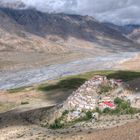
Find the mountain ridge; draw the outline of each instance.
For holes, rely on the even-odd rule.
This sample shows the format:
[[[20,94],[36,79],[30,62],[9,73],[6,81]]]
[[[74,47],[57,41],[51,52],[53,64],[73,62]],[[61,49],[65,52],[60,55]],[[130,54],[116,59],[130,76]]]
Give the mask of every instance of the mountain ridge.
[[[102,39],[106,37],[112,39],[122,41],[131,42],[131,40],[130,40],[124,36],[121,32],[104,25],[100,22],[97,21],[93,18],[88,16],[84,16],[65,14],[52,14],[44,13],[31,9],[18,10],[6,8],[0,8],[0,12],[4,13],[5,15],[17,25],[24,28],[19,28],[21,29],[32,34],[38,35],[39,36],[44,37],[47,35],[57,35],[64,38],[71,36],[82,39],[92,42],[99,40],[102,36]]]
[[[139,44],[140,42],[140,25],[136,24],[130,24],[121,26],[110,23],[104,23],[105,25],[110,27],[119,31],[123,34],[128,38]]]
[[[133,52],[139,50],[139,45],[117,30],[107,26],[93,18],[94,17],[59,13],[60,14],[52,13],[43,13],[34,9],[17,9],[5,8],[1,7],[0,10],[0,59],[1,67],[7,67],[4,69],[9,69],[26,66],[27,64],[30,68],[32,66],[49,65],[58,63],[69,62],[73,60],[90,57],[95,57],[99,55],[105,55],[112,53],[129,52]],[[6,58],[5,55],[10,56]]]

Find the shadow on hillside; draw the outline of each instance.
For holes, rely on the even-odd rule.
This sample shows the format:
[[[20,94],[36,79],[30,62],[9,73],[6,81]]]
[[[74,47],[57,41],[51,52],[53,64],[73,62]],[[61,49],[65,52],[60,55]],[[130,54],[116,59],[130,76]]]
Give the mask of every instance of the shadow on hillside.
[[[70,78],[62,80],[55,84],[49,85],[44,85],[39,87],[38,90],[43,91],[46,95],[46,100],[48,100],[55,103],[56,104],[62,103],[64,101],[71,95],[73,91],[80,87],[87,79],[81,78]]]
[[[137,79],[135,78],[140,78],[140,72],[128,71],[117,71],[112,73],[111,73],[107,75],[108,78],[119,79],[121,79],[126,82],[132,80]]]
[[[126,71],[98,71],[100,72],[95,72],[87,74],[86,72],[86,74],[82,74],[75,77],[70,78],[70,77],[64,79],[54,84],[46,85],[41,85],[38,89],[38,90],[46,92],[56,90],[60,90],[64,91],[69,90],[76,90],[78,88],[88,80],[92,78],[93,76],[98,75],[104,75],[108,77],[110,80],[110,78],[117,79],[121,79],[126,82],[137,78],[140,78],[140,72]],[[90,78],[89,76],[90,74]]]
[[[14,126],[23,126],[27,125],[28,126],[30,124],[38,124],[39,120],[41,120],[43,116],[47,116],[48,114],[47,110],[51,109],[54,106],[48,106],[48,107],[33,109],[26,111],[25,111],[21,109],[22,110],[17,110],[15,109],[7,112],[1,113],[0,114],[0,129],[7,127]]]
[[[117,79],[121,79],[125,82],[131,81],[135,79],[140,78],[140,72],[126,71],[100,71],[98,72],[92,72],[83,74],[70,77],[64,79],[54,84],[46,85],[45,84],[40,86],[38,89],[39,91],[43,91],[46,95],[46,98],[47,100],[55,102],[57,105],[57,103],[61,103],[67,99],[71,94],[71,93],[77,89],[89,79],[96,75],[104,75],[108,77],[110,80],[110,78]]]
[[[60,89],[63,90],[67,90],[76,89],[84,83],[87,79],[85,78],[70,78],[62,80],[57,83],[53,85],[41,86],[40,85],[39,90],[44,91],[48,91]]]

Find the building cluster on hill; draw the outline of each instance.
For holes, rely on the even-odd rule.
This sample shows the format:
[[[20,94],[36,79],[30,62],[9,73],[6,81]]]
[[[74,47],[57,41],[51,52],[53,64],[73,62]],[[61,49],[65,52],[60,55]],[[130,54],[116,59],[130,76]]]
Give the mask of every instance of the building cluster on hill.
[[[115,105],[114,104],[114,96],[112,93],[112,92],[116,92],[118,93],[123,91],[123,82],[120,80],[113,80],[115,79],[108,80],[107,77],[103,76],[95,76],[90,80],[85,82],[82,86],[72,93],[72,95],[68,98],[64,104],[65,108],[66,106],[68,110],[80,110],[78,111],[85,110],[93,110],[97,107],[99,107],[103,108],[108,107],[114,109]]]
[[[75,91],[72,94],[64,103],[63,106],[64,110],[68,110],[72,112],[70,113],[69,114],[69,120],[77,117],[84,111],[92,111],[98,108],[101,110],[104,110],[105,108],[114,109],[116,108],[116,106],[114,102],[114,99],[119,96],[125,95],[123,94],[128,92],[126,90],[125,92],[124,84],[122,80],[109,79],[108,80],[106,76],[102,76],[96,75],[98,76],[94,76],[91,80],[87,81],[80,87]]]

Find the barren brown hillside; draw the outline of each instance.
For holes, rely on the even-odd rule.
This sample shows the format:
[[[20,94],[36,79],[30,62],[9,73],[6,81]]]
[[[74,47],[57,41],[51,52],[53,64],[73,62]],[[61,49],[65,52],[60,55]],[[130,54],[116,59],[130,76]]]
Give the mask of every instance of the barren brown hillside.
[[[134,59],[132,59],[127,61],[123,63],[122,63],[120,67],[127,70],[139,71],[140,69],[140,55],[139,55]]]
[[[134,51],[138,49],[137,43],[135,44],[120,32],[99,22],[93,18],[88,16],[71,15],[63,14],[54,14],[42,13],[38,11],[31,9],[17,10],[6,8],[0,8],[0,58],[1,70],[16,69],[26,68],[31,67],[48,65],[56,63],[66,62],[78,59],[85,57],[94,57],[98,55],[102,55],[110,53],[114,53],[122,51]]]
[[[89,131],[88,133],[90,134],[85,134],[78,136],[71,136],[68,138],[65,139],[68,140],[104,140],[108,139],[113,140],[139,140],[140,136],[140,121],[136,121],[138,122],[129,123],[123,126],[120,126],[118,127],[105,130],[101,130],[94,132],[93,133]]]

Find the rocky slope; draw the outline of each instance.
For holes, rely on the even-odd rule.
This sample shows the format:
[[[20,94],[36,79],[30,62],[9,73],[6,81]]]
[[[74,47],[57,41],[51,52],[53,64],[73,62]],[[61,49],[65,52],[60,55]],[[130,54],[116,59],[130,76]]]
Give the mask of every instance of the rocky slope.
[[[11,38],[11,34],[12,32],[12,39],[14,38],[15,39],[21,41],[15,44],[20,46],[20,44],[25,45],[25,47],[30,46],[34,46],[38,45],[43,47],[46,48],[45,44],[42,42],[46,43],[46,39],[53,42],[52,44],[63,44],[62,41],[66,41],[70,38],[82,39],[88,42],[94,43],[98,43],[99,45],[104,46],[109,45],[107,46],[112,47],[114,45],[128,46],[133,43],[118,31],[111,28],[97,21],[93,18],[86,16],[73,15],[57,14],[52,14],[42,13],[38,11],[34,10],[26,9],[28,10],[17,10],[5,8],[0,8],[0,18],[3,19],[0,23],[0,28],[3,32],[3,36],[2,34],[0,38],[4,40],[4,35],[7,35],[9,40]],[[40,41],[42,43],[37,43]],[[114,48],[110,48],[111,50]],[[13,37],[14,34],[15,37]]]
[[[104,23],[106,26],[111,27],[111,28],[116,30],[120,32],[130,39],[139,44],[140,42],[140,25],[133,25],[129,24],[131,25],[126,25],[120,26],[109,23]]]
[[[21,9],[5,8],[1,4],[0,13],[0,58],[1,70],[18,69],[32,67],[54,64],[54,63],[67,62],[87,57],[96,57],[94,56],[124,51],[137,51],[139,48],[139,46],[129,39],[119,31],[103,24],[91,17],[87,16],[72,15],[62,14],[53,14],[43,13],[38,11],[34,9]]]
[[[129,37],[130,38],[134,40],[136,40],[136,42],[140,44],[140,28],[136,28],[138,29],[134,29],[133,32],[132,32],[128,35]]]

